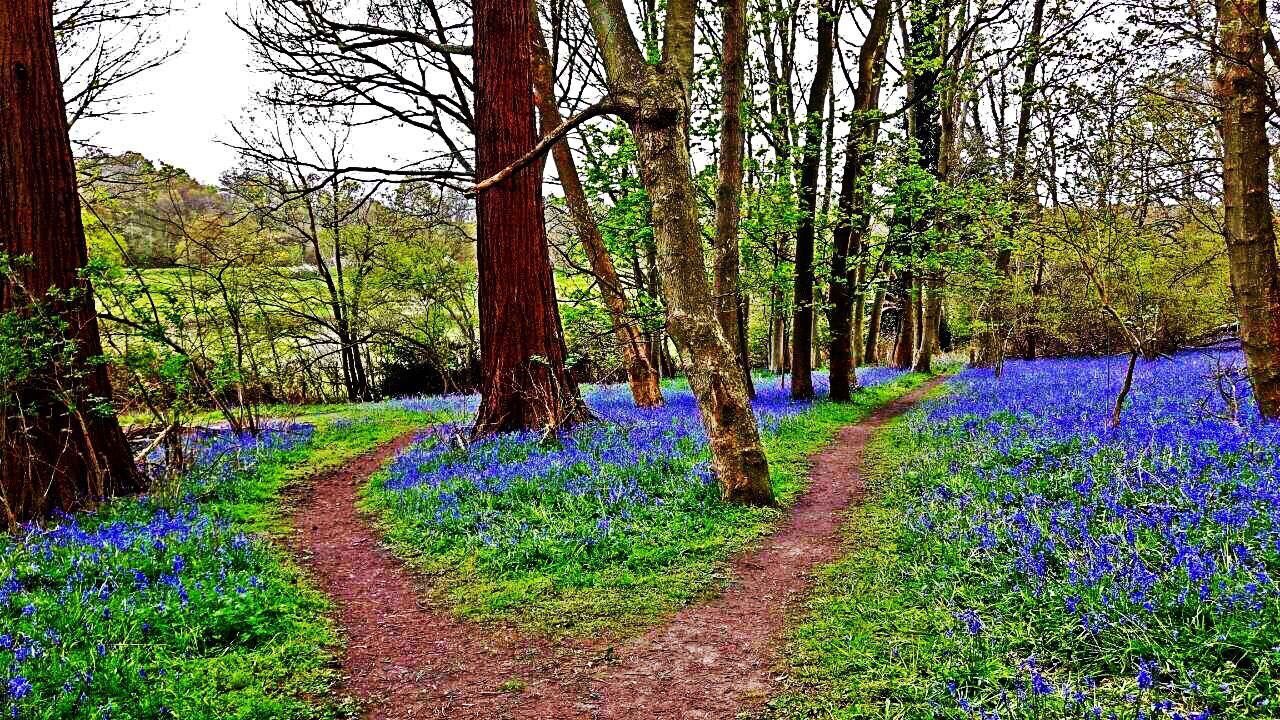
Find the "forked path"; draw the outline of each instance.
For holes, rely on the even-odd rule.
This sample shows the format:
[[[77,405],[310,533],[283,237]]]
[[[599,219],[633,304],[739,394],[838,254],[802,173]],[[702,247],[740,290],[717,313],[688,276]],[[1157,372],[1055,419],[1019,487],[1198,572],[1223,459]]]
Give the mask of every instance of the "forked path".
[[[731,562],[732,583],[715,599],[679,611],[664,625],[609,649],[607,641],[557,641],[523,635],[511,628],[475,625],[454,618],[447,607],[422,600],[412,573],[380,545],[376,533],[354,507],[359,489],[386,460],[413,442],[414,434],[403,436],[339,470],[316,477],[296,516],[293,546],[321,589],[337,601],[339,622],[347,641],[341,691],[360,699],[370,720],[433,718],[557,720],[728,719],[763,702],[772,691],[778,644],[791,610],[807,595],[815,568],[836,559],[841,552],[844,511],[864,495],[864,449],[874,432],[915,404],[940,381],[940,377],[879,408],[861,422],[842,429],[827,448],[812,457],[811,482],[775,532]]]

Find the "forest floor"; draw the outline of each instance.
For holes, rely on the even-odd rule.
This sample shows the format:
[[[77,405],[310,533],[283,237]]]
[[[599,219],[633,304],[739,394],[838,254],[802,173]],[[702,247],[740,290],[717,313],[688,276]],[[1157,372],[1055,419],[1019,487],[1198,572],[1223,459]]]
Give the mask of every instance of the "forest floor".
[[[772,534],[730,561],[731,584],[714,599],[680,610],[661,625],[633,638],[546,638],[503,623],[473,623],[458,619],[446,603],[423,599],[422,580],[382,545],[378,533],[356,505],[360,490],[387,460],[412,444],[418,433],[408,433],[343,467],[315,476],[294,517],[291,544],[320,589],[336,601],[338,623],[346,641],[341,692],[358,700],[370,719],[469,718],[730,718],[765,701],[774,689],[777,646],[790,615],[812,585],[814,570],[841,555],[844,512],[864,496],[864,449],[874,433],[943,381],[937,378],[882,406],[865,419],[840,431],[832,444],[812,457],[810,483]]]

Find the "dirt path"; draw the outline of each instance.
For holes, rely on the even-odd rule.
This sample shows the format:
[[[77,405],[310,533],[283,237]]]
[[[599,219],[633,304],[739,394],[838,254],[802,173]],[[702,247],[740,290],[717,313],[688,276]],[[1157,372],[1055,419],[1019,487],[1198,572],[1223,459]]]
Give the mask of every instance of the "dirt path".
[[[337,601],[340,623],[348,640],[341,691],[362,700],[371,720],[416,718],[566,720],[728,719],[765,701],[774,687],[771,670],[778,659],[776,646],[791,612],[806,595],[814,569],[839,557],[844,511],[863,495],[863,450],[874,432],[918,401],[942,379],[937,379],[880,408],[861,423],[843,429],[829,447],[812,458],[811,484],[779,527],[756,548],[738,555],[730,565],[734,581],[717,599],[679,611],[667,624],[610,649],[601,641],[557,642],[522,635],[509,628],[474,625],[456,620],[446,608],[423,603],[408,570],[379,544],[375,534],[354,507],[357,491],[380,465],[413,441],[415,434],[406,435],[341,469],[318,477],[295,517],[294,547],[322,590]]]

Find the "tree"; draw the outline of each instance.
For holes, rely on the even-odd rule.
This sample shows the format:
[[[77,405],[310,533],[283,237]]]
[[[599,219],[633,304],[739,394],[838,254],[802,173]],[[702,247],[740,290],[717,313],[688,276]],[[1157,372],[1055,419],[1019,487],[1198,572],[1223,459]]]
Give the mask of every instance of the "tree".
[[[675,0],[667,5],[660,61],[648,63],[631,28],[627,11],[621,0],[584,0],[604,61],[608,94],[591,112],[611,112],[626,120],[635,139],[641,178],[651,200],[657,255],[670,335],[690,358],[689,379],[710,443],[713,467],[727,500],[766,505],[774,502],[767,460],[734,349],[720,327],[709,282],[698,219],[697,191],[690,170],[689,141],[690,105],[689,90],[692,86],[696,5],[692,0]],[[555,142],[554,133],[546,142]]]
[[[571,149],[566,143],[557,143],[552,152],[568,210],[609,314],[616,343],[626,369],[629,384],[635,404],[642,407],[663,405],[659,374],[650,359],[643,336],[632,315],[630,305],[585,193]],[[548,132],[565,122],[557,106],[553,63],[538,24],[536,4],[533,11],[535,53],[534,72],[535,94],[543,133]]]
[[[481,402],[474,429],[476,435],[508,430],[554,428],[582,419],[587,414],[574,379],[565,369],[566,351],[550,262],[543,211],[541,163],[531,163],[479,191],[477,199],[479,294],[482,375]],[[535,54],[532,12],[512,12],[509,4],[494,0],[480,0],[474,4],[474,35],[478,40],[474,55],[475,92],[476,170],[479,179],[495,175],[533,149],[537,140],[533,91]]]
[[[834,11],[828,0],[820,0],[817,7],[817,53],[814,76],[806,109],[805,124],[805,140],[801,166],[799,200],[801,218],[796,240],[796,259],[792,345],[792,397],[796,399],[811,398],[814,394],[812,379],[814,308],[814,274],[813,270],[816,229],[816,203],[821,156],[823,110],[831,84],[834,49]]]
[[[855,102],[845,149],[845,162],[839,200],[840,217],[834,233],[831,267],[830,310],[831,343],[830,348],[830,399],[838,401],[850,400],[850,388],[858,386],[854,368],[860,359],[854,352],[854,335],[861,333],[861,317],[854,322],[854,296],[863,294],[864,262],[850,267],[850,258],[866,255],[861,245],[870,225],[870,183],[867,172],[874,159],[874,146],[879,128],[878,107],[880,85],[891,4],[889,0],[877,0],[858,59],[858,82],[855,92]]]
[[[54,40],[51,6],[47,0],[11,0],[0,7],[0,109],[0,246],[5,259],[0,277],[0,323],[5,329],[0,402],[0,490],[5,522],[10,528],[57,508],[70,510],[110,496],[141,490],[142,481],[111,405],[106,367],[98,361],[101,352],[92,289],[82,274],[88,260]]]
[[[1031,137],[1031,119],[1036,86],[1035,82],[1037,69],[1042,53],[1044,15],[1046,0],[1033,0],[1032,19],[1024,56],[1022,82],[1018,89],[1019,107],[1014,155],[1010,182],[1016,209],[1011,219],[1014,225],[1022,215],[1019,211],[1035,196],[1034,185],[1028,186],[1029,163],[1028,153]],[[1007,299],[998,296],[992,298],[987,307],[987,326],[979,337],[977,353],[977,365],[989,368],[998,364],[998,357],[1003,351],[1004,338],[1007,333],[1002,326],[1005,322],[1001,306]],[[997,250],[995,269],[1007,280],[1011,272],[1012,248],[1003,247]]]
[[[721,68],[723,74],[721,100],[720,154],[716,190],[716,229],[714,243],[715,285],[714,289],[717,313],[723,333],[734,343],[749,395],[754,396],[746,338],[746,316],[740,284],[740,242],[739,238],[745,135],[742,121],[747,40],[745,0],[725,0],[722,11],[724,46]]]
[[[1268,102],[1271,97],[1266,80],[1263,50],[1264,4],[1250,0],[1218,0],[1217,7],[1222,56],[1216,88],[1221,106],[1221,132],[1223,143],[1223,193],[1225,213],[1225,237],[1233,290],[1238,308],[1240,334],[1258,407],[1263,417],[1280,418],[1280,266],[1277,261],[1276,238],[1269,189],[1270,142],[1267,134]]]

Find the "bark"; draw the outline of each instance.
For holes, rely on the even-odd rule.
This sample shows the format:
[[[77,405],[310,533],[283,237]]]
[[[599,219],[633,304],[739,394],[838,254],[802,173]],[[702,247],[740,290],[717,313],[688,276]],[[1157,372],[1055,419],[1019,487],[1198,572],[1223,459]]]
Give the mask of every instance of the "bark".
[[[726,337],[735,339],[736,351],[749,397],[755,397],[744,335],[739,329],[745,322],[740,279],[739,233],[745,135],[742,121],[746,49],[745,0],[725,0],[723,7],[724,44],[722,67],[723,76],[719,162],[716,195],[716,230],[714,242],[714,291],[717,316]]]
[[[864,353],[861,364],[874,365],[879,363],[879,356],[877,348],[880,340],[880,331],[883,307],[886,294],[884,288],[878,288],[874,296],[867,321],[868,328],[864,348]]]
[[[642,178],[653,203],[654,228],[670,334],[691,359],[687,372],[711,445],[714,468],[727,500],[769,505],[774,503],[767,463],[737,357],[714,312],[711,289],[707,281],[697,217],[696,189],[689,173],[687,105],[680,85],[653,83],[666,91],[653,92],[661,110],[653,113],[641,111],[632,126],[636,140]],[[677,112],[663,112],[669,107]]]
[[[1022,208],[1029,203],[1027,180],[1029,164],[1027,159],[1030,140],[1030,127],[1035,87],[1035,78],[1041,54],[1040,49],[1046,0],[1035,0],[1022,81],[1019,91],[1019,114],[1010,182],[1013,190],[1014,209],[1010,218],[1010,230],[1017,226]],[[977,365],[984,367],[994,367],[1003,348],[1004,326],[1008,321],[1005,315],[1005,298],[998,294],[987,304],[986,329],[979,334]],[[1012,248],[1000,248],[997,253],[995,268],[1005,286],[1011,278]],[[996,293],[1003,293],[1008,289],[1002,286]]]
[[[481,402],[473,432],[477,435],[510,430],[555,428],[580,420],[587,415],[575,381],[564,367],[566,351],[553,280],[543,216],[541,162],[521,168],[477,196],[477,244],[482,374]],[[526,155],[537,144],[533,91],[534,39],[530,12],[512,13],[510,5],[496,0],[479,0],[474,4],[476,135],[477,181],[489,178]]]
[[[851,267],[849,259],[864,255],[863,240],[869,227],[869,187],[864,174],[874,161],[874,146],[880,124],[876,117],[891,3],[887,0],[877,0],[864,44],[859,52],[858,83],[845,151],[845,162],[838,205],[840,218],[834,232],[831,268],[830,304],[830,400],[847,401],[857,384],[855,368],[862,355],[860,336],[864,264],[860,262]]]
[[[912,104],[910,114],[910,131],[916,147],[920,167],[937,178],[941,151],[942,131],[940,124],[941,112],[938,60],[942,55],[940,34],[943,17],[943,3],[936,0],[922,0],[913,4],[910,33],[910,53],[918,68],[911,77]],[[894,365],[907,370],[917,364],[916,347],[923,347],[921,281],[912,267],[918,256],[925,248],[915,247],[910,238],[903,237],[899,251],[906,256],[907,268],[903,271],[902,284],[905,301]],[[933,213],[925,212],[911,224],[911,234],[918,238],[924,237],[930,223],[934,221]]]
[[[805,134],[798,202],[799,224],[796,239],[793,336],[792,341],[792,383],[791,396],[796,399],[813,398],[812,368],[814,305],[814,274],[813,269],[816,222],[815,215],[823,133],[823,111],[831,80],[834,49],[833,11],[829,0],[820,0],[818,4],[817,53],[814,76],[806,109]]]
[[[652,206],[653,229],[669,333],[690,359],[688,378],[709,440],[713,468],[726,500],[767,505],[775,504],[766,457],[735,352],[716,316],[698,220],[697,191],[690,170],[689,141],[690,99],[688,95],[693,48],[693,17],[697,6],[690,0],[668,3],[661,62],[656,65],[646,63],[629,25],[626,7],[620,0],[585,0],[592,30],[604,60],[608,90],[618,100],[618,114],[627,121],[635,140],[642,184],[648,192]]]
[[[1280,267],[1277,260],[1273,213],[1269,196],[1270,145],[1266,130],[1266,86],[1262,36],[1265,20],[1257,3],[1244,0],[1218,0],[1217,7],[1222,56],[1216,90],[1221,107],[1221,130],[1224,148],[1223,177],[1226,243],[1232,287],[1240,323],[1240,335],[1258,408],[1263,417],[1280,419]]]
[[[9,527],[45,516],[54,509],[75,510],[107,497],[141,490],[144,485],[116,417],[106,400],[112,396],[105,365],[92,361],[102,354],[92,289],[79,275],[88,259],[54,40],[51,7],[48,0],[8,0],[0,5],[0,163],[0,252],[17,261],[12,276],[0,276],[0,313],[30,314],[30,301],[38,301],[65,323],[65,339],[75,343],[69,365],[26,368],[33,374],[0,400],[0,487],[4,524]],[[51,288],[58,289],[58,298],[44,295]]]
[[[920,341],[913,370],[917,372],[932,372],[932,356],[937,350],[942,308],[941,278],[930,277],[921,283],[923,290],[920,319]]]
[[[643,336],[632,315],[630,305],[583,188],[572,152],[567,143],[561,142],[554,146],[552,154],[571,218],[600,289],[602,299],[609,314],[614,335],[627,374],[629,386],[636,405],[642,407],[661,406],[664,402],[660,382],[660,374],[651,360]],[[543,134],[561,125],[564,120],[558,107],[554,84],[554,69],[540,29],[535,5],[532,15],[534,26],[534,75],[535,95]]]
[[[899,278],[902,296],[902,302],[899,318],[898,336],[895,346],[893,361],[894,366],[900,369],[909,369],[913,366],[917,333],[916,325],[918,301],[917,285],[914,276],[910,270],[903,270]]]

